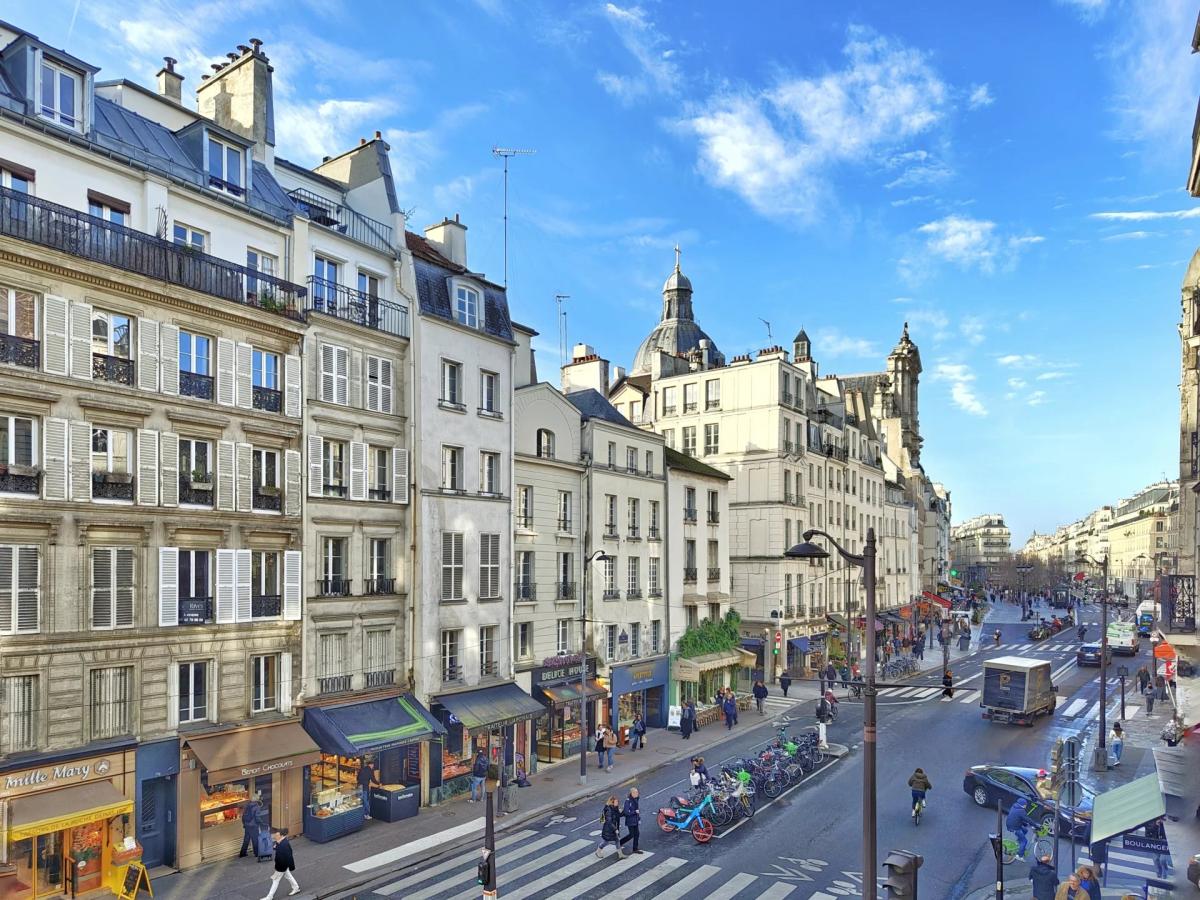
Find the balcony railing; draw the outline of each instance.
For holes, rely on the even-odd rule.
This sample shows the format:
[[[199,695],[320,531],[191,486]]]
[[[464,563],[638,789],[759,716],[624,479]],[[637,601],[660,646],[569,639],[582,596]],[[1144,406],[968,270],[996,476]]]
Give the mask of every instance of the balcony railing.
[[[282,393],[278,390],[254,385],[252,392],[252,402],[253,408],[269,412],[279,413],[282,408]]]
[[[351,690],[352,675],[338,675],[323,677],[318,679],[319,687],[319,693],[324,694],[341,693]]]
[[[719,511],[711,509],[707,511],[707,522],[710,524],[719,524],[720,518]]]
[[[337,577],[330,577],[318,580],[318,589],[320,596],[329,597],[343,597],[350,596],[352,579]]]
[[[785,453],[790,454],[793,452],[794,446],[792,440],[783,440],[783,449]]]
[[[482,676],[494,676],[498,674],[498,664],[495,659],[481,659],[480,667]]]
[[[536,584],[530,580],[520,579],[514,582],[514,602],[532,602],[536,601]]]
[[[613,599],[620,599],[620,591],[614,588],[605,588],[602,594],[602,598],[606,600]]]
[[[709,399],[711,400],[706,400],[705,407],[706,411],[719,410],[720,408],[720,400],[713,400]]]
[[[373,219],[340,204],[304,189],[294,189],[288,193],[303,215],[316,224],[389,255],[393,253],[393,230],[391,226]]]
[[[793,393],[785,391],[782,394],[782,403],[790,406],[793,404],[794,398]]]
[[[395,587],[396,581],[396,577],[379,577],[364,580],[363,595],[390,595],[396,593]]]
[[[211,473],[194,473],[190,475],[181,475],[179,479],[179,503],[186,504],[213,507],[213,481]]]
[[[273,488],[265,490],[256,485],[253,493],[252,502],[253,509],[267,511],[280,512],[282,508],[282,499],[281,494],[278,488]]]
[[[194,597],[180,598],[178,608],[178,624],[183,625],[194,625],[205,624],[211,621],[213,610],[213,597]]]
[[[309,295],[307,308],[365,327],[404,337],[409,337],[408,308],[347,286],[315,277],[310,275],[308,279]]]
[[[685,583],[695,583],[697,580],[697,568],[693,567],[689,568],[685,566],[683,579]]]
[[[694,402],[684,402],[684,412],[687,413],[696,412],[697,408],[697,404],[693,401]]]
[[[664,416],[672,416],[676,414],[677,408],[675,405],[665,405],[663,411]]]
[[[619,536],[617,528],[615,524],[606,524],[603,537],[609,539],[617,539]]]
[[[0,466],[0,493],[38,495],[40,491],[41,472],[20,473],[12,471],[8,466]]]
[[[707,577],[709,582],[719,581],[721,576],[721,569],[718,567],[709,567]]]
[[[463,674],[462,666],[455,664],[443,664],[443,668],[442,679],[443,683],[452,683],[461,681]]]
[[[39,245],[240,304],[299,319],[305,287],[214,257],[195,249],[7,188],[0,188],[0,234]]]
[[[256,595],[251,597],[252,618],[269,618],[280,617],[282,610],[282,597],[278,594],[271,595]]]
[[[324,496],[329,497],[344,498],[348,496],[348,486],[345,484],[330,483],[326,482],[323,486],[322,492]]]
[[[831,444],[827,444],[823,447],[823,451],[827,457],[846,462],[848,454],[845,448],[836,446]]]
[[[651,586],[648,590],[648,596],[652,598],[661,597],[662,595],[662,588],[655,586]]]
[[[660,529],[656,526],[651,526],[648,530],[647,539],[653,541],[660,540]]]
[[[627,588],[626,595],[626,599],[640,599],[642,596],[642,592],[640,588],[635,587]]]
[[[683,519],[685,523],[695,523],[697,520],[697,510],[694,508],[685,508],[684,511]]]
[[[395,669],[378,670],[365,672],[365,688],[375,688],[389,686],[395,683]]]
[[[1163,610],[1163,623],[1167,633],[1196,633],[1195,584],[1195,576],[1176,576],[1162,576]]]
[[[375,487],[370,487],[368,493],[368,499],[374,501],[390,501],[392,496],[391,490],[387,488]]]
[[[34,369],[40,368],[40,341],[4,334],[0,334],[0,363],[19,366]]]
[[[92,360],[93,360],[92,373],[93,380],[102,381],[130,386],[134,385],[134,364],[132,360],[108,355],[93,353]]]
[[[531,530],[533,526],[532,514],[517,513],[516,518],[516,527],[525,530]]]
[[[557,524],[558,532],[564,534],[569,534],[573,533],[572,529],[573,523],[572,519],[568,518],[559,518]]]
[[[214,380],[212,376],[180,370],[179,375],[179,392],[181,396],[187,396],[209,401],[213,400],[213,386]]]
[[[639,540],[641,539],[639,526],[629,526],[627,534],[627,540]]]
[[[555,599],[559,601],[570,600],[575,600],[575,582],[558,582],[555,586]]]
[[[92,472],[92,499],[114,500],[132,502],[134,498],[134,475],[127,473]]]

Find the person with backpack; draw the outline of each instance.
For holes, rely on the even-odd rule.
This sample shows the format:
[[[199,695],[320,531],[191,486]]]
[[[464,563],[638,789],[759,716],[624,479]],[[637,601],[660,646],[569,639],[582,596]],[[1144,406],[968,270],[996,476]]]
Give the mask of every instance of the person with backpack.
[[[472,768],[470,784],[470,793],[469,802],[483,802],[486,790],[486,778],[489,766],[487,756],[481,747],[477,752]]]
[[[635,718],[630,729],[630,736],[631,750],[635,751],[640,748],[644,747],[644,739],[646,732],[646,727],[644,719],[640,713]]]
[[[625,856],[621,848],[619,838],[621,812],[616,796],[610,794],[602,810],[600,819],[601,829],[601,841],[596,850],[596,857],[601,857],[606,844],[612,843],[616,850],[616,857],[621,858]]]

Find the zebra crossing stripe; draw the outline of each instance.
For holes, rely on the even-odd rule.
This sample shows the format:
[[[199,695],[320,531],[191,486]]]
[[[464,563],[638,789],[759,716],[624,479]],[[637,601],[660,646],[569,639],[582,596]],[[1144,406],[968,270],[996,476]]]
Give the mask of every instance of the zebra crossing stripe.
[[[573,900],[589,890],[611,880],[612,876],[608,866],[603,866],[600,870],[582,881],[574,882],[570,887],[551,896],[548,900]],[[646,852],[640,855],[630,855],[628,859],[620,861],[615,864],[622,867],[623,873],[648,860],[653,854]]]
[[[631,881],[627,882],[619,888],[606,893],[607,900],[628,900],[640,891],[648,887],[660,878],[685,864],[686,860],[675,857],[669,857],[649,871],[643,873]]]
[[[507,868],[517,860],[529,854],[524,847],[517,852],[498,855],[497,862],[503,864],[505,877],[511,879],[520,878],[556,861],[577,852],[592,848],[593,842],[587,839],[578,839],[564,844],[545,853],[537,855],[532,861],[512,869]],[[468,868],[458,874],[437,880],[431,885],[415,893],[405,896],[403,900],[430,900],[445,891],[458,886],[464,887],[474,881],[476,873],[472,868]],[[539,849],[553,843],[540,840],[532,843]],[[461,896],[474,897],[476,891],[472,888],[465,891]],[[428,879],[428,875],[419,876]]]
[[[1098,714],[1100,707],[1099,701],[1096,701],[1088,711],[1084,717],[1087,719],[1090,719],[1094,717]]]
[[[745,873],[738,873],[717,890],[706,894],[707,900],[731,900],[742,890],[756,881],[758,877]]]
[[[587,853],[580,858],[555,870],[549,874],[505,894],[506,900],[522,900],[549,888],[566,879],[570,878],[595,863],[597,859],[593,854]],[[603,869],[605,879],[618,876],[626,870],[646,860],[649,854],[634,856],[607,864]],[[577,896],[573,889],[567,896]],[[466,896],[476,896],[473,892]]]
[[[784,882],[777,881],[769,888],[757,897],[756,900],[782,900],[790,895],[796,889],[795,885]]]
[[[720,873],[720,868],[709,865],[704,865],[679,881],[657,894],[656,900],[677,900],[688,895],[692,890],[714,876]]]
[[[1086,707],[1087,703],[1087,699],[1076,699],[1063,711],[1063,715],[1069,717],[1076,716],[1080,711]]]
[[[416,874],[392,883],[376,890],[377,893],[389,895],[394,894],[404,887],[425,881],[430,878],[452,870],[461,865],[461,859],[455,859],[430,868],[426,868]],[[495,842],[497,852],[529,837],[537,833],[532,830],[523,830]]]
[[[959,702],[962,703],[973,703],[979,698],[980,692],[972,690],[965,695]]]
[[[935,688],[924,688],[914,695],[915,696],[923,699],[924,698],[940,692],[941,688],[933,687]]]

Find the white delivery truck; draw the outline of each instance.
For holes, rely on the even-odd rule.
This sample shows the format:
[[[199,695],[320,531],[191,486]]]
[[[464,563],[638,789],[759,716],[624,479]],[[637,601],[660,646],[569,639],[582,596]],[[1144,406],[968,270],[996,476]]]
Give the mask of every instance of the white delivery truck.
[[[1136,623],[1131,622],[1113,622],[1108,625],[1107,634],[1108,643],[1114,653],[1134,656],[1139,652],[1140,644]]]

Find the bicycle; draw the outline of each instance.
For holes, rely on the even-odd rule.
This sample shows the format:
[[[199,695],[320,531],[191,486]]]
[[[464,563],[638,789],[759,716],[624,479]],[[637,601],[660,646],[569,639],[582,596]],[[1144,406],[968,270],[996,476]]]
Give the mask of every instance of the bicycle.
[[[713,801],[711,794],[707,794],[697,805],[689,807],[679,802],[679,809],[666,807],[658,809],[657,821],[661,830],[667,833],[679,830],[690,830],[695,841],[699,843],[708,843],[716,832],[712,821],[702,815],[712,809]],[[676,798],[677,803],[685,798]]]
[[[1051,832],[1051,822],[1048,821],[1034,831],[1034,839],[1031,846],[1034,853],[1034,860],[1046,855],[1052,855],[1053,849],[1049,836]],[[1011,864],[1019,858],[1018,854],[1019,844],[1016,838],[1006,838],[1002,842],[1002,851],[1003,861],[1005,865]]]
[[[926,805],[926,799],[923,797],[917,800],[913,817],[914,827],[918,827]]]

